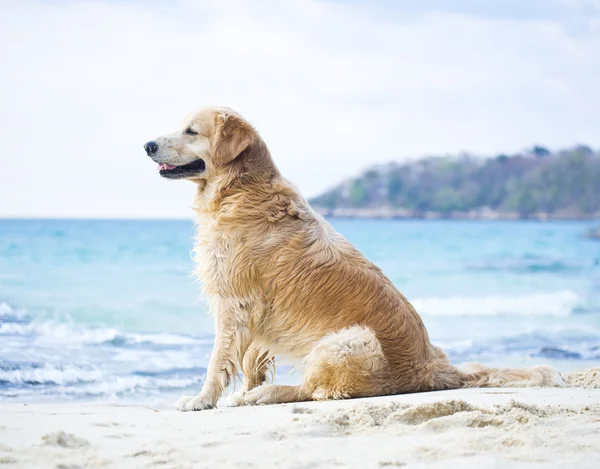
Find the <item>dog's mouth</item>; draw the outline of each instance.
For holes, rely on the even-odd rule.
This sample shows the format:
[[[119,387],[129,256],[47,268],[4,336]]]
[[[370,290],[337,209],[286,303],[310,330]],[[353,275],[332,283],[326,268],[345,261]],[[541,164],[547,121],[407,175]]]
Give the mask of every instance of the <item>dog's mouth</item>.
[[[171,165],[164,163],[158,165],[159,174],[163,177],[168,178],[176,179],[181,178],[189,178],[198,175],[204,171],[206,167],[204,160],[199,159],[184,165],[179,166]]]

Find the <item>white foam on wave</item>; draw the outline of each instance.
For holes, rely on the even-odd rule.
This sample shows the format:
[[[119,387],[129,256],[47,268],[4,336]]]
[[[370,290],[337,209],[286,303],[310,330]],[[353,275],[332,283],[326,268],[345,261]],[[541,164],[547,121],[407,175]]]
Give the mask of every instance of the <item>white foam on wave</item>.
[[[115,328],[85,327],[59,323],[52,321],[35,321],[26,323],[16,322],[7,322],[0,325],[0,335],[16,335],[20,336],[35,335],[36,341],[43,344],[53,344],[88,345],[101,344],[116,341],[133,344],[151,343],[157,345],[183,345],[200,344],[208,342],[204,339],[171,333],[132,333],[121,331]]]
[[[14,308],[9,304],[5,302],[0,301],[0,320],[23,319],[26,317],[23,312]]]
[[[120,395],[149,392],[163,390],[174,390],[187,388],[193,386],[199,387],[205,377],[202,372],[194,376],[175,376],[167,377],[132,375],[117,375],[107,370],[82,368],[78,366],[58,367],[51,366],[27,367],[9,370],[0,370],[0,380],[9,383],[14,386],[6,389],[0,389],[0,398],[5,394],[12,395],[16,394],[23,395],[34,393],[37,386],[52,386],[41,393],[52,395],[97,396],[114,397]]]
[[[48,365],[41,367],[26,366],[18,369],[0,370],[0,381],[4,381],[13,384],[51,384],[67,386],[81,382],[87,382],[96,381],[102,378],[102,371],[95,369],[88,369],[80,367],[58,367]]]
[[[0,302],[0,317],[2,317],[9,316],[12,312],[13,311],[11,306],[8,303],[4,302]]]
[[[555,292],[547,292],[524,295],[501,296],[499,295],[476,297],[453,296],[445,298],[434,297],[428,298],[417,298],[411,301],[416,310],[421,314],[435,316],[486,316],[509,315],[536,316],[569,316],[581,301],[580,297],[574,292],[567,290]]]
[[[85,344],[100,343],[114,339],[120,333],[116,329],[112,329],[73,327],[67,324],[62,324],[51,321],[33,321],[35,322],[20,323],[8,322],[0,325],[0,334],[11,335],[36,335],[41,340],[47,340],[48,342],[73,343],[80,343]]]

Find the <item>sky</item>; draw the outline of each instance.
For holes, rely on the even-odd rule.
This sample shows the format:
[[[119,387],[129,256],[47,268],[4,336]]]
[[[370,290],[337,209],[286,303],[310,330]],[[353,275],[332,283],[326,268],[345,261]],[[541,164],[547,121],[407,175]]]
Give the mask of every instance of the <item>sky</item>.
[[[2,144],[0,182],[0,217],[192,218],[193,183],[161,179],[141,146],[151,138],[174,131],[188,112],[206,105],[224,105],[236,109],[260,131],[282,173],[309,198],[372,165],[430,155],[469,153],[489,155],[515,152],[539,143],[554,150],[583,143],[600,149],[600,0],[528,0],[316,1],[210,0],[124,1],[0,0],[0,140]]]

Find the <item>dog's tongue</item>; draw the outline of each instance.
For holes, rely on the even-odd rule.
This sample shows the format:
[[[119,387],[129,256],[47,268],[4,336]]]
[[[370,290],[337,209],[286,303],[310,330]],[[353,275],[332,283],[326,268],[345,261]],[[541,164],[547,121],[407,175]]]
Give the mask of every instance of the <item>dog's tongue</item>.
[[[163,164],[159,164],[158,167],[159,170],[171,170],[177,167],[175,165]]]

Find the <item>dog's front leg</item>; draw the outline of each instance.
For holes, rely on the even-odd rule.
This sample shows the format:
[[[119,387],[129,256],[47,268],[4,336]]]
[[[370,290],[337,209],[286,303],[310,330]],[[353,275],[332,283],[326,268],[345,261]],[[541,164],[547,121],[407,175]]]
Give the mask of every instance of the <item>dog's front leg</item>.
[[[206,379],[199,395],[191,397],[182,397],[177,404],[177,409],[181,411],[195,411],[208,409],[216,407],[217,401],[229,384],[232,376],[236,373],[238,360],[239,347],[243,330],[244,319],[243,312],[239,307],[239,303],[219,297],[211,299],[210,305],[215,317],[215,341],[208,366]]]

